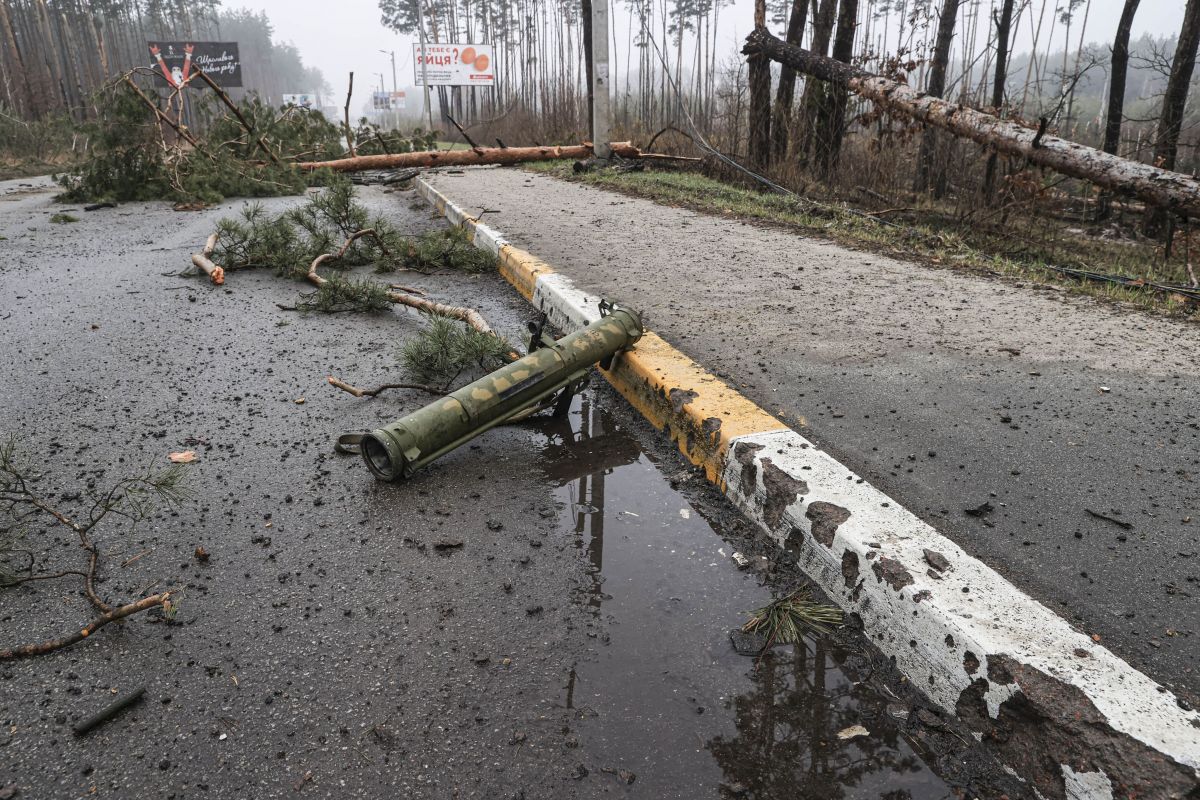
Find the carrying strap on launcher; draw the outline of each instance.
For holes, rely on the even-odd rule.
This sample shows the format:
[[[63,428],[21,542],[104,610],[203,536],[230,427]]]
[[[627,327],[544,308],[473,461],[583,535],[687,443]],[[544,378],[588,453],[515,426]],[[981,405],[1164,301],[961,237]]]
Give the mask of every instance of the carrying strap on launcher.
[[[341,454],[354,455],[361,455],[360,445],[366,433],[360,432],[354,433],[346,433],[339,436],[335,444],[335,451]]]

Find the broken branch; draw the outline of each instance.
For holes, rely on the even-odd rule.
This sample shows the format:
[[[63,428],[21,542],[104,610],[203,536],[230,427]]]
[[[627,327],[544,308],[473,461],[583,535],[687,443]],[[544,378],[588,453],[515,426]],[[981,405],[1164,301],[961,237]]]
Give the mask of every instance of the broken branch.
[[[127,73],[123,79],[131,89],[154,113],[157,119],[171,127],[181,138],[197,149],[201,149],[197,140],[189,133],[161,110],[137,85]]]
[[[353,89],[354,71],[349,72],[349,82],[344,111],[344,119],[345,129],[348,151],[351,158],[357,157],[352,129],[350,123],[350,106]],[[305,165],[301,164],[302,168]]]
[[[236,104],[231,100],[227,93],[212,80],[194,61],[191,67],[201,78],[218,96],[231,111],[246,131],[252,137],[259,148],[276,164],[280,163],[278,158],[255,131]]]
[[[25,645],[0,651],[0,661],[46,654],[84,640],[105,626],[154,607],[166,605],[170,596],[170,592],[164,592],[125,605],[103,614],[81,629],[63,637],[36,644]]]
[[[207,239],[201,254],[192,254],[192,263],[208,275],[214,285],[222,285],[224,281],[224,269],[213,262],[210,258],[215,249],[218,234],[213,232]]]
[[[328,376],[327,380],[330,385],[347,392],[356,397],[374,397],[386,390],[393,389],[408,389],[421,391],[439,396],[446,394],[442,389],[424,384],[400,383],[381,384],[373,389],[363,389],[347,383],[333,376]]]
[[[391,303],[403,305],[427,312],[452,317],[463,321],[480,332],[494,333],[483,316],[473,309],[455,306],[449,306],[409,294],[403,294],[388,290],[385,295]],[[318,256],[310,266],[305,278],[318,287],[323,286],[328,280],[318,274],[318,269],[324,262],[340,259],[355,240],[368,235],[374,237],[382,249],[383,245],[374,229],[363,229],[349,236],[336,253],[326,253]]]

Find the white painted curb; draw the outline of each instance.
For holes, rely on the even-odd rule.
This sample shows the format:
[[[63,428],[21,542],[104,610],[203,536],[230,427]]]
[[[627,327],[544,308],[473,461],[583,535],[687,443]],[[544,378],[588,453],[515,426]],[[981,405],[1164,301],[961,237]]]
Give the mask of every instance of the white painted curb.
[[[796,554],[799,565],[842,609],[860,619],[866,633],[935,704],[966,719],[983,706],[973,726],[984,736],[1010,726],[1022,733],[1021,720],[1001,707],[1009,700],[1034,708],[1056,732],[1026,743],[1032,760],[1050,758],[1058,773],[1047,777],[1044,764],[1009,764],[1022,778],[1053,787],[1046,795],[1072,798],[1183,797],[1200,777],[1200,713],[1183,711],[1174,695],[1082,633],[793,430],[778,430],[736,437],[724,455],[722,488],[727,496],[781,545]],[[533,301],[565,333],[596,319],[596,296],[577,289],[568,277],[555,273],[538,276]],[[455,224],[473,227],[475,244],[498,255],[507,242],[499,232],[473,218],[438,191],[426,178],[419,178],[417,191]]]

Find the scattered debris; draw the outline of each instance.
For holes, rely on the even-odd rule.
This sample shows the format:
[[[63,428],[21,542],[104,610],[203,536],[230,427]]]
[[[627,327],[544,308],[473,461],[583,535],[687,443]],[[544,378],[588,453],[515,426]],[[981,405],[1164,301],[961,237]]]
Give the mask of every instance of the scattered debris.
[[[802,640],[805,629],[822,636],[831,632],[832,627],[842,624],[842,612],[837,607],[813,601],[807,589],[801,588],[755,611],[750,619],[740,629],[745,633],[763,632],[767,638],[766,647],[782,644],[796,643]]]
[[[988,501],[986,501],[982,504],[973,508],[964,509],[964,513],[971,517],[982,518],[991,513],[995,510],[993,505]]]
[[[92,716],[75,724],[72,730],[78,735],[83,735],[115,717],[119,712],[141,700],[144,696],[147,687],[142,686],[119,698],[103,709]]]
[[[843,740],[851,740],[862,737],[869,736],[870,732],[861,725],[857,724],[840,730],[837,734],[838,739]]]
[[[949,569],[950,564],[947,558],[939,552],[927,548],[923,550],[923,554],[926,561],[932,568],[940,572],[943,572]]]
[[[185,451],[177,452],[173,452],[168,455],[168,459],[173,463],[178,464],[185,464],[193,462],[196,460],[196,453],[190,449]]]
[[[1085,508],[1085,512],[1095,518],[1112,523],[1125,530],[1130,530],[1134,527],[1133,523]]]
[[[186,468],[177,464],[161,472],[147,471],[118,481],[106,491],[89,492],[93,504],[77,516],[71,515],[36,492],[34,488],[43,477],[18,456],[16,438],[11,436],[0,444],[0,535],[0,551],[8,549],[12,538],[21,535],[34,516],[45,515],[74,532],[87,557],[87,570],[66,570],[55,573],[32,573],[33,560],[27,568],[31,574],[20,576],[9,570],[0,570],[2,587],[12,587],[35,581],[54,580],[71,575],[83,577],[83,594],[101,614],[84,627],[57,639],[0,650],[0,660],[45,654],[81,641],[108,624],[158,606],[170,608],[168,591],[117,607],[110,605],[96,593],[95,580],[101,552],[92,539],[92,531],[109,516],[121,517],[134,525],[156,513],[158,503],[172,509],[193,495],[185,485]],[[61,496],[64,501],[80,498],[80,494]]]

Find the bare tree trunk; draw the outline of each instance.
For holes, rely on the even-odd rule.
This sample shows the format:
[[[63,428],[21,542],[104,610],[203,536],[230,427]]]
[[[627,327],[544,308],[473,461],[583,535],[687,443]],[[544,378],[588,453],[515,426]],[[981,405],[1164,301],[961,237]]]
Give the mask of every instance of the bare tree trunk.
[[[827,88],[819,82],[807,81],[802,100],[802,110],[803,124],[802,133],[803,139],[799,148],[802,160],[806,160],[812,148],[814,139],[814,131],[818,123],[818,110],[824,99]],[[813,52],[822,56],[827,54],[832,36],[838,0],[820,0],[820,6],[816,6],[817,0],[812,1],[817,9],[813,18],[813,34],[811,46]]]
[[[1110,85],[1102,150],[1115,156],[1118,152],[1123,119],[1123,113],[1129,57],[1129,42],[1132,25],[1140,0],[1125,0],[1113,44],[1110,63]],[[1098,214],[1099,219],[1106,219],[1111,213],[1111,198],[1106,192],[1100,199]]]
[[[1154,151],[1154,163],[1166,170],[1175,170],[1178,146],[1186,102],[1197,54],[1197,46],[1200,42],[1200,0],[1188,0],[1166,89],[1157,129],[1157,139]],[[1155,210],[1148,213],[1146,221],[1146,232],[1151,235],[1161,229],[1166,220],[1166,211]]]
[[[1102,151],[1052,136],[959,104],[949,102],[920,93],[908,86],[785,43],[762,27],[751,33],[743,50],[745,54],[759,54],[777,62],[790,64],[800,72],[845,87],[891,113],[899,114],[949,131],[955,135],[1069,176],[1091,181],[1104,188],[1136,196],[1149,204],[1191,217],[1200,217],[1200,179],[1109,154]],[[1200,5],[1200,0],[1190,0],[1190,5]]]
[[[991,107],[998,116],[1004,116],[1003,111],[1007,73],[1009,41],[1012,23],[1014,0],[1005,0],[997,23],[996,34],[997,39],[996,50],[996,62],[991,100]],[[984,197],[990,200],[993,195],[998,156],[994,151],[988,158],[985,174],[983,190]],[[1137,0],[1129,0],[1136,4]]]
[[[795,93],[796,71],[785,64],[781,69],[779,85],[777,91],[771,130],[772,138],[772,156],[774,160],[780,160],[786,155],[790,126],[790,116]],[[789,44],[801,45],[806,22],[807,8],[807,0],[793,0],[787,29],[786,40]]]
[[[826,101],[822,106],[823,115],[816,129],[815,149],[816,159],[826,174],[830,173],[838,161],[845,131],[848,94],[846,87],[834,85],[826,97]],[[840,0],[836,37],[833,45],[832,58],[848,65],[853,57],[853,47],[858,14],[858,0]]]
[[[770,62],[767,58],[753,54],[748,60],[750,99],[748,152],[750,162],[755,166],[761,168],[767,166],[770,160],[770,145],[771,141],[770,126],[770,85],[771,81]],[[755,0],[755,26],[765,27],[766,13],[765,0]]]
[[[929,96],[941,98],[944,92],[950,49],[954,36],[960,0],[943,0],[926,92]],[[928,130],[923,137],[918,159],[917,172],[914,185],[914,192],[922,193],[929,190],[931,177],[934,179],[934,197],[941,197],[944,193],[944,187],[939,185],[943,182],[944,169],[937,170],[938,174],[934,175],[934,164],[937,147],[936,132]]]

